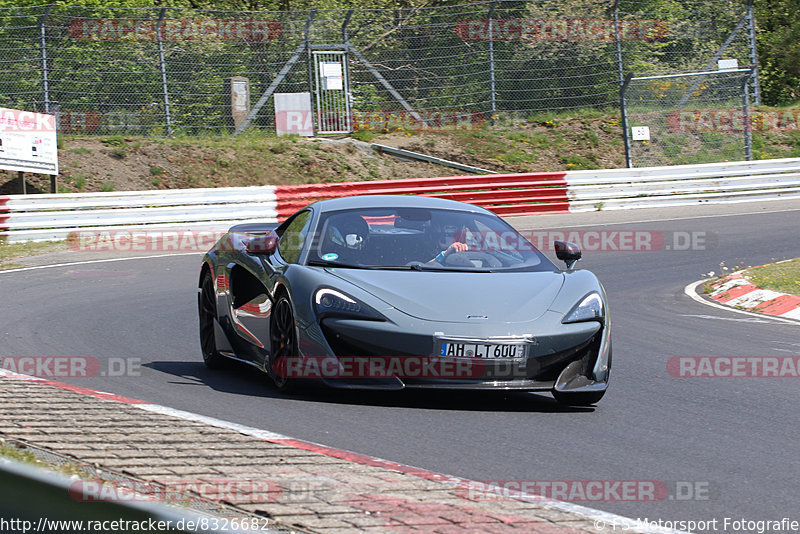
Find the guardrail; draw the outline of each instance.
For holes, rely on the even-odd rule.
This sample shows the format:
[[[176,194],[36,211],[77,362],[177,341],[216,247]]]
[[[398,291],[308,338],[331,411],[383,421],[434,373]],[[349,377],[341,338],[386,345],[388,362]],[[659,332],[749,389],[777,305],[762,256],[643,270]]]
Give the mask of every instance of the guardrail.
[[[158,525],[160,533],[199,533],[216,534],[245,531],[215,528],[210,525],[222,524],[222,520],[212,521],[212,516],[150,500],[143,496],[134,499],[131,492],[124,494],[132,500],[114,500],[110,497],[81,501],[75,486],[84,483],[43,469],[0,457],[0,517],[8,526],[4,532],[67,532],[94,531],[93,525],[102,523],[119,532],[141,532],[155,530],[152,525]],[[270,529],[274,534],[278,529]]]
[[[281,186],[268,186],[179,190],[0,196],[0,236],[11,242],[65,239],[72,231],[122,228],[152,228],[225,230],[231,224],[255,221],[273,222],[284,218],[308,203],[322,199],[371,194],[411,194],[440,197],[478,204],[504,216],[622,209],[790,198],[800,198],[800,158],[645,168],[449,177]]]
[[[800,158],[703,164],[695,165],[583,171],[572,171],[567,173],[570,212],[674,206],[707,203],[755,200],[771,200],[800,197]]]

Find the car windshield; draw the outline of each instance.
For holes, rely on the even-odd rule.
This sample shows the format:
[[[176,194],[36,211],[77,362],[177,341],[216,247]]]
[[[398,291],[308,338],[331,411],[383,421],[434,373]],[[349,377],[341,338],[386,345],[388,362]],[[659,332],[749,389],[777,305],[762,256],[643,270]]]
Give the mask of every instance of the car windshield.
[[[447,209],[407,208],[364,208],[323,213],[308,258],[309,265],[371,269],[391,269],[492,272],[509,271],[555,271],[555,266],[524,237],[499,217],[489,214]]]

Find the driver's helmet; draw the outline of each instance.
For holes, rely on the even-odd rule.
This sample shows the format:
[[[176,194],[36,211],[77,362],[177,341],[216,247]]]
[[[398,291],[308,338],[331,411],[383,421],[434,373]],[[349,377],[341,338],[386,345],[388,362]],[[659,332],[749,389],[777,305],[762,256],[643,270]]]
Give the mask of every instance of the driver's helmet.
[[[323,245],[324,252],[348,250],[361,250],[365,247],[369,231],[368,223],[359,215],[350,213],[331,216],[327,222]]]

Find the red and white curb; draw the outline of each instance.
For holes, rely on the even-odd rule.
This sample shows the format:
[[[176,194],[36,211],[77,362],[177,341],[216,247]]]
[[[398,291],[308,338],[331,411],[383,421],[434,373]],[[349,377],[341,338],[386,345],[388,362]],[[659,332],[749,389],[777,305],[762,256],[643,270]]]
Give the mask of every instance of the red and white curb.
[[[0,379],[22,380],[53,387],[98,399],[125,404],[146,411],[234,431],[269,442],[312,452],[361,465],[377,467],[445,484],[454,487],[480,483],[471,480],[439,473],[366,455],[293,438],[269,431],[256,428],[123,396],[47,379],[17,373],[4,369],[0,369]],[[545,507],[581,516],[595,523],[597,530],[621,528],[637,525],[634,531],[649,534],[687,534],[682,531],[640,523],[633,519],[571,503],[542,498],[538,495],[522,493],[518,497],[519,501],[534,502]]]
[[[782,318],[800,320],[800,296],[793,295],[760,288],[750,282],[746,277],[746,271],[737,271],[711,284],[712,290],[708,295],[711,299],[728,306]]]

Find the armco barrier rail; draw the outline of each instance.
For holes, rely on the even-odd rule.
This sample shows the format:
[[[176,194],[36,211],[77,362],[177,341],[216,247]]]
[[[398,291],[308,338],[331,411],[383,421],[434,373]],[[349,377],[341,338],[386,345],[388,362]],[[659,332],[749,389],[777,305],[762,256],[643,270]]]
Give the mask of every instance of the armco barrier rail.
[[[165,533],[204,533],[209,534],[246,532],[240,530],[212,528],[213,523],[222,524],[221,520],[211,521],[210,516],[182,508],[142,498],[127,500],[107,498],[81,502],[75,492],[75,480],[44,469],[0,457],[0,516],[11,528],[3,532],[67,532],[93,531],[89,523],[104,522],[108,525],[114,525],[118,532],[138,532],[157,531],[150,525],[159,525],[158,531]],[[277,529],[269,529],[270,533],[282,532]]]
[[[0,236],[11,242],[65,239],[69,233],[84,229],[99,230],[117,228],[224,229],[233,223],[253,221],[275,221],[316,200],[370,194],[410,194],[440,197],[477,204],[504,216],[638,208],[706,203],[800,198],[800,158],[645,168],[471,176],[301,185],[108,193],[0,196]]]

